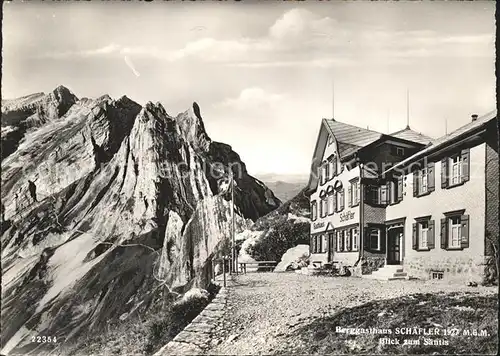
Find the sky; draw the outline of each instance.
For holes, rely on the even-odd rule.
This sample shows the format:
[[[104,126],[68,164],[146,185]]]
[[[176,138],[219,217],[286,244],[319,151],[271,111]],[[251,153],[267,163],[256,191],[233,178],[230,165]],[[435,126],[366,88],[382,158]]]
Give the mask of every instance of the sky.
[[[387,133],[403,129],[407,121],[407,89],[409,93],[410,128],[432,137],[443,136],[447,124],[448,132],[469,122],[471,114],[483,114],[495,109],[494,37],[495,29],[495,3],[487,1],[461,2],[383,2],[349,1],[199,2],[124,2],[110,1],[72,2],[3,3],[3,54],[2,98],[13,98],[36,92],[49,92],[59,85],[65,85],[79,97],[97,97],[106,93],[115,98],[125,95],[141,104],[160,101],[171,116],[187,110],[194,100],[199,104],[207,132],[212,139],[230,144],[246,164],[250,173],[307,174],[322,119],[334,117],[339,121]]]

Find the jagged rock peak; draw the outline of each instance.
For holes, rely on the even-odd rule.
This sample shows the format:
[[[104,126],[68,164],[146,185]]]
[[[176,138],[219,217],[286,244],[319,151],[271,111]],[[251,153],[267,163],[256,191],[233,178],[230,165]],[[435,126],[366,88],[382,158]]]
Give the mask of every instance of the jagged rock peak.
[[[74,97],[74,93],[71,90],[66,87],[62,85],[57,86],[52,92],[53,93],[56,95],[65,96],[69,96],[73,95]]]
[[[210,141],[211,141],[205,129],[202,117],[201,117],[199,105],[195,101],[191,108],[182,113],[178,114],[175,119],[181,130],[184,136],[189,142],[193,143],[195,147],[202,148],[207,148]]]
[[[193,102],[193,109],[194,113],[198,119],[202,121],[201,112],[200,114],[200,109],[199,105],[195,102]]]

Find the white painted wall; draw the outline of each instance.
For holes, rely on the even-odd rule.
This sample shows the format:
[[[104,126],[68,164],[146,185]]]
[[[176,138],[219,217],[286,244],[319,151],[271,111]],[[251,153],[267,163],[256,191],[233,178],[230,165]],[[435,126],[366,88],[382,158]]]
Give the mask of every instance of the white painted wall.
[[[413,197],[413,174],[408,174],[404,183],[403,193],[404,191],[403,201],[398,204],[386,207],[386,219],[389,220],[406,217],[405,228],[405,236],[403,250],[404,265],[419,260],[428,265],[437,265],[446,261],[453,263],[453,261],[462,261],[467,264],[481,263],[484,253],[485,242],[484,237],[485,215],[485,144],[481,144],[470,149],[470,180],[461,186],[445,189],[441,189],[441,161],[435,163],[435,191],[428,195],[421,197]],[[441,219],[445,217],[443,212],[465,209],[465,214],[470,215],[469,230],[469,248],[462,250],[442,250],[440,246]],[[427,216],[432,215],[431,219],[435,220],[435,248],[429,251],[416,251],[412,249],[412,225],[417,217]]]
[[[330,231],[334,228],[338,228],[351,225],[356,223],[359,224],[360,210],[359,205],[350,209],[348,205],[348,193],[349,181],[356,177],[360,177],[360,171],[359,167],[355,167],[349,171],[344,164],[344,167],[337,158],[337,169],[338,175],[331,180],[322,185],[320,180],[317,190],[310,197],[311,202],[315,200],[317,203],[317,219],[311,223],[311,234],[315,234],[321,232]],[[341,181],[345,191],[344,196],[345,200],[344,204],[344,208],[341,212],[326,216],[321,219],[320,212],[320,200],[319,196],[322,191],[327,189],[330,185],[334,185],[336,181]],[[341,259],[346,261],[346,263],[357,260],[359,252],[335,253],[335,260]],[[323,160],[335,153],[338,158],[337,151],[337,144],[336,141],[326,147],[323,156]],[[311,255],[311,261],[320,261],[327,262],[328,253],[317,253]]]

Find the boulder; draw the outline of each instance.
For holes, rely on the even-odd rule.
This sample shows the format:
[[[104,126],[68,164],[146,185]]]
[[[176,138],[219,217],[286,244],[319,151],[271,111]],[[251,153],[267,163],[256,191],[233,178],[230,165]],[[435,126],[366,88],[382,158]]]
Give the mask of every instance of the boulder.
[[[310,255],[309,249],[309,245],[299,245],[292,248],[288,249],[284,255],[282,256],[281,260],[275,268],[273,272],[283,272],[287,271],[290,266],[293,269],[297,269],[305,264],[308,259]]]

